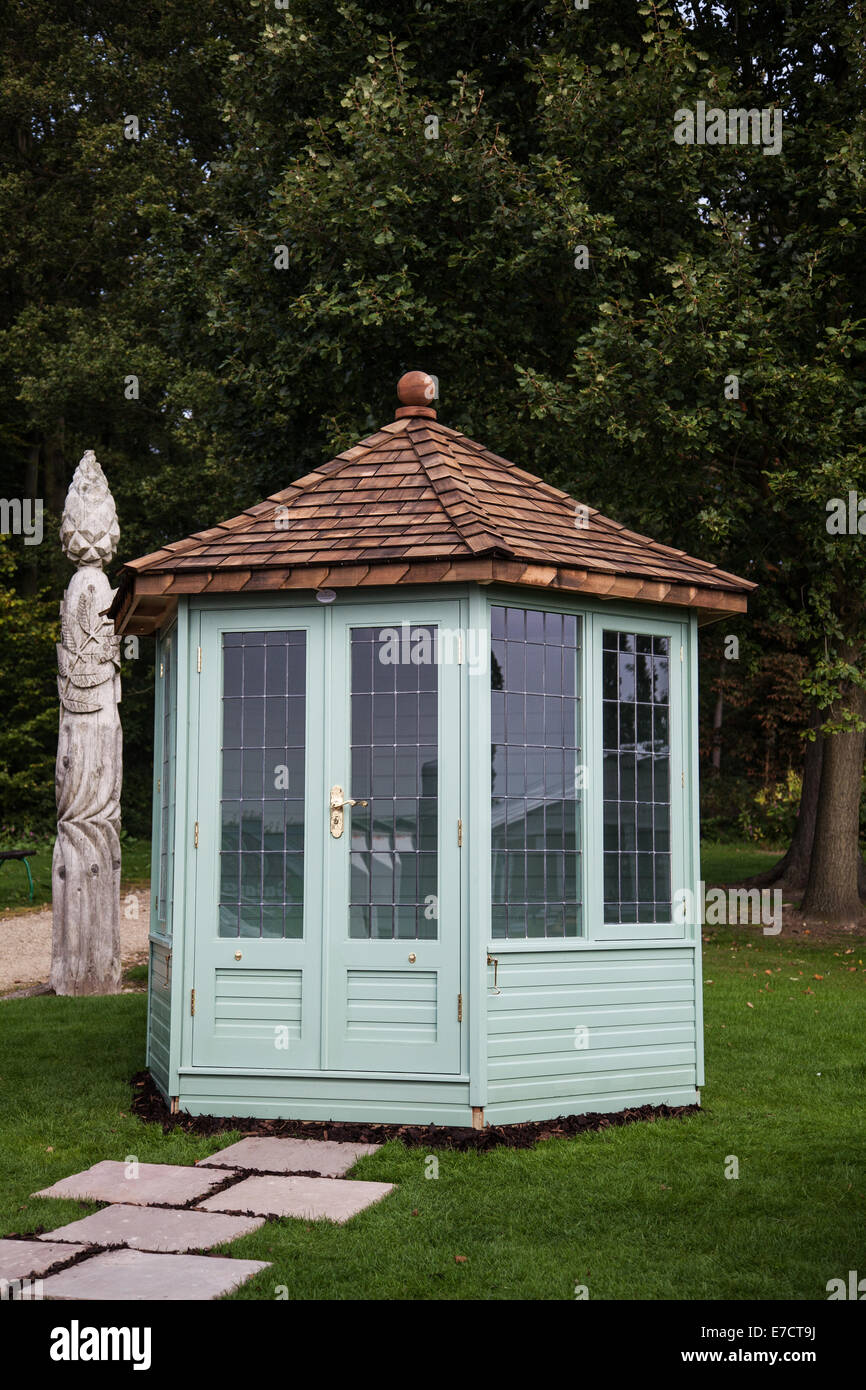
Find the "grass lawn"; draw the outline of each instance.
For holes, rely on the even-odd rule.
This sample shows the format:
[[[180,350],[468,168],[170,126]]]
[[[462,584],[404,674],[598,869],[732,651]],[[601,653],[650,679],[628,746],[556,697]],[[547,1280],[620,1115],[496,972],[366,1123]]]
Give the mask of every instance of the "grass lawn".
[[[716,885],[741,882],[771,867],[785,852],[786,846],[776,849],[769,849],[764,846],[757,846],[751,842],[717,843],[701,841],[701,876],[707,885]]]
[[[0,914],[29,907],[29,886],[25,869],[20,861],[7,861],[0,869]],[[54,839],[34,843],[37,852],[28,860],[34,882],[33,908],[50,905],[52,897],[51,869]],[[150,877],[150,840],[125,839],[121,844],[122,876],[123,884],[141,883]],[[30,848],[26,837],[0,845],[2,849]]]
[[[438,1153],[438,1179],[425,1178],[425,1152],[390,1143],[355,1167],[354,1176],[396,1182],[396,1192],[343,1227],[285,1219],[223,1248],[235,1256],[271,1260],[272,1266],[231,1297],[270,1300],[282,1284],[292,1299],[573,1299],[575,1283],[587,1284],[591,1299],[826,1299],[826,1281],[866,1267],[866,1156],[860,1105],[865,1079],[862,1026],[866,987],[866,944],[808,945],[726,928],[707,942],[704,958],[707,1076],[701,1115],[542,1143],[530,1151],[498,1150],[485,1155]],[[2,1234],[55,1227],[96,1208],[91,1204],[30,1199],[29,1193],[104,1158],[189,1163],[233,1142],[237,1134],[207,1139],[145,1125],[130,1115],[127,1078],[144,1063],[145,997],[133,995],[75,1000],[46,996],[0,1003],[3,1037],[0,1145]],[[725,1179],[731,1155],[739,1162],[739,1178]]]

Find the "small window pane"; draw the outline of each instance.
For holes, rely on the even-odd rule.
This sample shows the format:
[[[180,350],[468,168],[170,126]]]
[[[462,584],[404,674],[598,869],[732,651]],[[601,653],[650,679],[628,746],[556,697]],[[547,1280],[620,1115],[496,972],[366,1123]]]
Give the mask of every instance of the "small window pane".
[[[302,935],[306,690],[306,634],[302,631],[223,633],[223,719],[219,935],[300,939]]]
[[[491,615],[492,845],[492,939],[538,939],[580,935],[581,928],[579,849],[580,766],[577,655],[580,627],[578,618],[539,610],[493,607]],[[612,694],[617,694],[617,656],[614,651]],[[618,732],[612,745],[618,749]]]
[[[670,922],[672,912],[670,866],[670,781],[669,638],[607,630],[603,631],[602,698],[603,767],[604,921],[613,923]]]

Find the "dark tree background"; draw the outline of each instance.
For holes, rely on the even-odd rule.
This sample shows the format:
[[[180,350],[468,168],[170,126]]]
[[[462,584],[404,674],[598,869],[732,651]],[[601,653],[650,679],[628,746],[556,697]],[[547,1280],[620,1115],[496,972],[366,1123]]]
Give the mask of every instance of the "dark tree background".
[[[449,0],[391,10],[311,0],[143,5],[20,0],[2,8],[0,111],[0,496],[44,498],[47,536],[40,547],[0,538],[0,823],[50,830],[53,814],[56,604],[69,573],[55,540],[64,494],[81,453],[94,447],[115,493],[122,528],[120,561],[206,526],[258,500],[391,416],[399,373],[420,365],[440,377],[442,418],[625,523],[760,582],[747,619],[702,634],[702,752],[707,820],[714,832],[788,828],[794,817],[761,820],[768,791],[803,773],[807,731],[821,750],[808,760],[798,884],[820,916],[859,914],[858,808],[864,751],[864,573],[860,537],[827,535],[826,500],[866,491],[864,460],[864,89],[866,45],[859,4],[833,0],[660,4]],[[704,99],[709,106],[771,108],[783,112],[784,147],[676,145],[673,113]],[[124,671],[123,721],[128,748],[151,745],[151,662],[148,642]],[[145,757],[126,760],[124,819],[130,833],[148,833],[150,776]],[[739,637],[738,660],[725,658],[728,636]]]

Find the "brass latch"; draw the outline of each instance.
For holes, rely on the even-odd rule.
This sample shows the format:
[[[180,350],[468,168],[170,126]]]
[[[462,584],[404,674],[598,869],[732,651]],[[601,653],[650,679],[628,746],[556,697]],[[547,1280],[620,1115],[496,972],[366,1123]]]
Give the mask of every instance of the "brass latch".
[[[196,992],[194,988],[191,990],[190,1009],[190,1015],[193,1016],[195,1015],[195,998]]]
[[[493,957],[488,952],[487,957],[487,966],[494,965],[494,974],[493,993],[500,995],[501,991],[498,987],[498,959]]]
[[[329,801],[330,815],[330,832],[333,838],[339,838],[343,835],[344,821],[344,806],[368,806],[367,800],[344,799],[342,786],[335,785],[331,788]]]

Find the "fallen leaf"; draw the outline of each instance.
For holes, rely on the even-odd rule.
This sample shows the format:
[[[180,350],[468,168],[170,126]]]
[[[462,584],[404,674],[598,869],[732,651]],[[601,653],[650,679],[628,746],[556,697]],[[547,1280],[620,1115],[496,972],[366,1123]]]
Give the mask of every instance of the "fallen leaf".
[[[751,1002],[747,1001],[747,1007],[752,1008],[754,1008],[754,1006]]]
[[[463,1255],[455,1255],[454,1259],[456,1263],[466,1263],[469,1258]]]
[[[814,974],[813,977],[816,980],[823,980],[824,976],[821,974]]]

